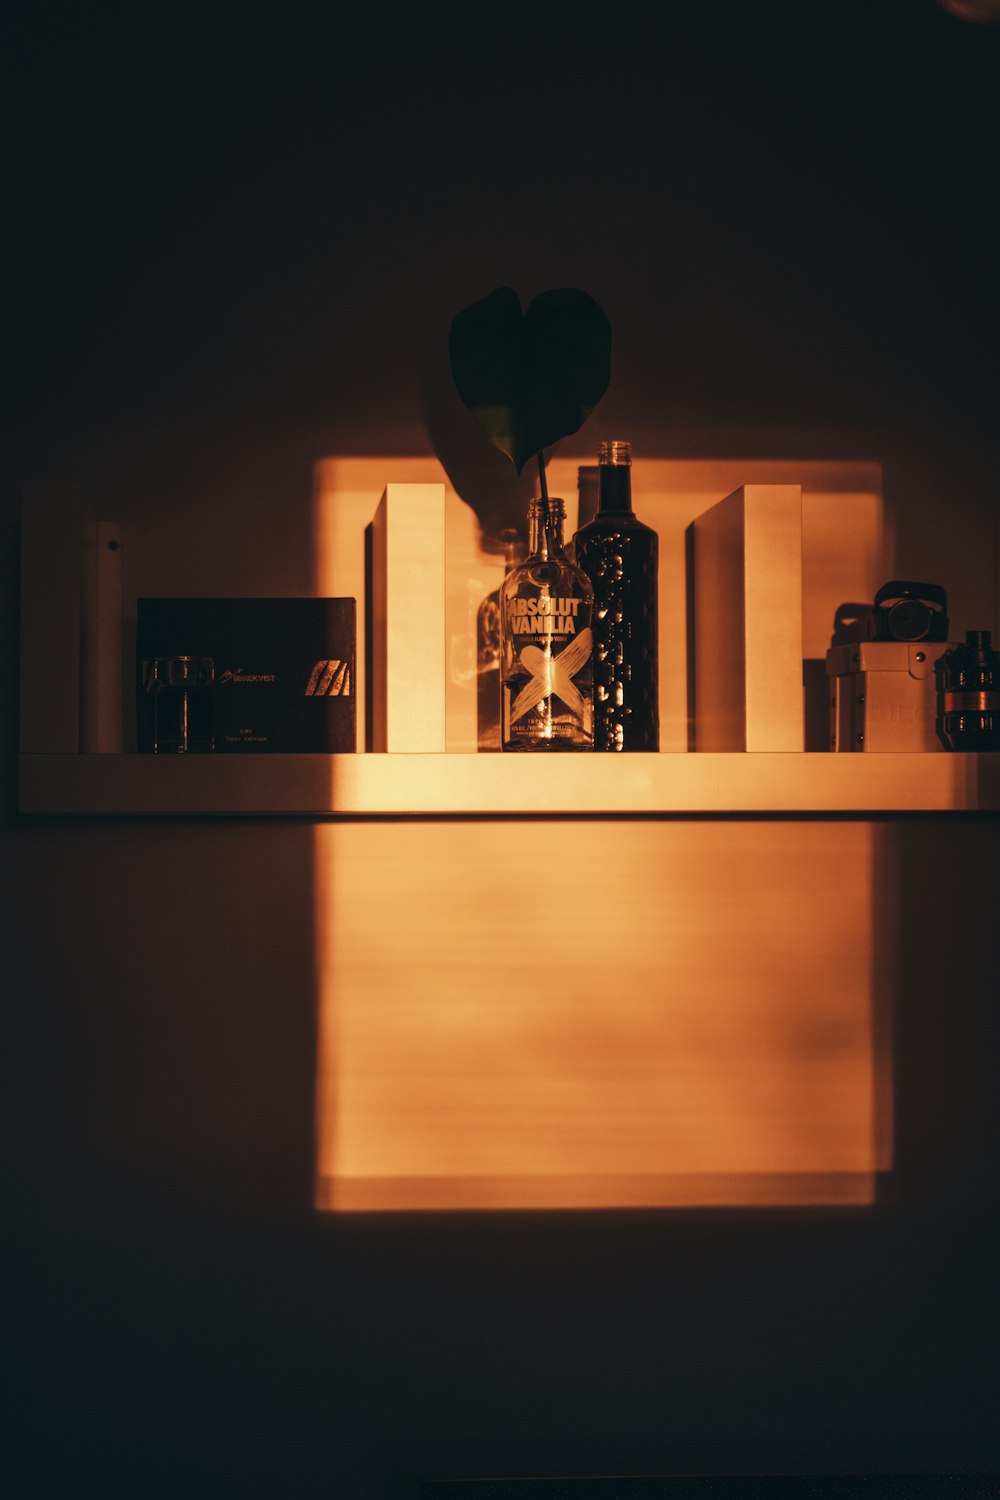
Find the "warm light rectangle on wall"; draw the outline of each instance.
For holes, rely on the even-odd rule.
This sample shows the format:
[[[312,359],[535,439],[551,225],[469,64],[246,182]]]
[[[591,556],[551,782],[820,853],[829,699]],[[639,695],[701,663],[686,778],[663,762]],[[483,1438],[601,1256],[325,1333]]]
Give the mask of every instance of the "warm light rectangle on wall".
[[[838,606],[848,600],[871,600],[878,585],[891,575],[890,539],[883,535],[881,468],[873,463],[749,459],[669,460],[639,455],[633,466],[633,491],[638,515],[658,532],[660,541],[659,602],[660,715],[661,751],[684,752],[688,747],[688,708],[686,688],[685,534],[690,522],[744,484],[800,485],[802,493],[802,657],[824,659]],[[314,497],[315,591],[321,596],[356,597],[359,622],[365,618],[364,535],[387,485],[445,483],[446,551],[445,640],[437,657],[413,665],[437,693],[441,674],[445,677],[447,750],[473,753],[477,747],[477,612],[484,598],[497,588],[503,576],[503,549],[485,547],[473,508],[456,494],[438,460],[430,457],[377,458],[341,455],[316,464]],[[549,466],[549,488],[568,500],[567,535],[576,527],[577,466],[593,458],[559,451]],[[363,702],[365,664],[359,655],[358,692]],[[510,524],[524,524],[524,510],[508,517]],[[360,717],[358,749],[365,744]]]
[[[875,1175],[890,1164],[888,1061],[876,991],[873,829],[865,824],[512,822],[330,824],[316,830],[320,1016],[317,1127],[317,1204],[335,1210],[475,1209],[873,1202]]]

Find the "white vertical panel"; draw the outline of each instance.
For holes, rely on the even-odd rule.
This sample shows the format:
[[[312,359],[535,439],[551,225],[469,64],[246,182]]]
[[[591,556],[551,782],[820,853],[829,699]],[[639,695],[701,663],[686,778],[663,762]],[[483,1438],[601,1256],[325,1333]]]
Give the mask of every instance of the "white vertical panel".
[[[794,751],[803,749],[802,540],[802,502],[800,485],[745,485],[698,517],[693,524],[694,662],[695,748],[707,751]]]
[[[77,753],[81,748],[81,686],[84,612],[93,595],[93,578],[85,589],[85,561],[94,564],[93,515],[88,499],[79,485],[47,483],[31,485],[24,495],[21,518],[21,621],[20,740],[22,753]]]
[[[121,753],[123,749],[124,723],[123,712],[123,681],[124,663],[123,640],[122,549],[121,529],[118,523],[97,521],[93,542],[90,599],[86,614],[83,645],[84,677],[82,712],[82,747],[86,752]]]
[[[387,484],[372,523],[372,660],[369,664],[372,696],[373,750],[394,752],[444,752],[446,748],[445,521],[443,484]]]

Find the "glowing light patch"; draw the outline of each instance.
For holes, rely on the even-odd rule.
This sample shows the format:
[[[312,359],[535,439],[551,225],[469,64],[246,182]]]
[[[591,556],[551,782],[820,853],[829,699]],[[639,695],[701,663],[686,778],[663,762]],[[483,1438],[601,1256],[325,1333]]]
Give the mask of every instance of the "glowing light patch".
[[[865,824],[516,823],[328,825],[317,829],[317,930],[319,937],[320,1014],[316,1201],[338,1211],[871,1203],[877,1174],[890,1165],[888,1056],[874,980],[874,830]]]

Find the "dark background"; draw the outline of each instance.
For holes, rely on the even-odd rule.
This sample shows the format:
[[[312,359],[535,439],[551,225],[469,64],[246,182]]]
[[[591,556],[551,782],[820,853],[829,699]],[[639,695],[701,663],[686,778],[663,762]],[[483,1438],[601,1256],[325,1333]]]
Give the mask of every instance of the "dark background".
[[[997,1008],[995,929],[998,825],[992,817],[900,820],[884,828],[899,930],[891,936],[897,1025],[895,1172],[876,1211],[547,1215],[330,1221],[310,1212],[314,1004],[310,830],[290,824],[23,822],[15,809],[17,512],[26,479],[81,479],[105,516],[160,525],[180,560],[225,526],[251,577],[268,563],[276,594],[309,588],[310,468],[323,455],[439,452],[475,500],[510,480],[477,451],[446,380],[442,354],[452,313],[502,283],[529,297],[554,285],[582,285],[605,307],[615,331],[615,374],[601,417],[659,456],[768,455],[881,458],[900,573],[934,578],[939,542],[996,556],[1000,26],[966,23],[926,0],[703,3],[326,9],[15,6],[3,23],[6,298],[3,496],[6,1023],[7,1495],[404,1495],[417,1476],[520,1473],[980,1473],[999,1469],[995,1244]]]

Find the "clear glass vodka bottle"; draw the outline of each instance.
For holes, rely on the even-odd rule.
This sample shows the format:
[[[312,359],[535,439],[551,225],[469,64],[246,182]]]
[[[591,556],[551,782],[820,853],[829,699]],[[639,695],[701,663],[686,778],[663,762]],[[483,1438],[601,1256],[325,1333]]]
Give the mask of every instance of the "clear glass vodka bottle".
[[[592,623],[592,588],[585,574],[566,557],[563,540],[565,505],[560,498],[535,498],[529,504],[529,543],[527,559],[507,576],[500,589],[502,750],[588,750],[593,748]]]

